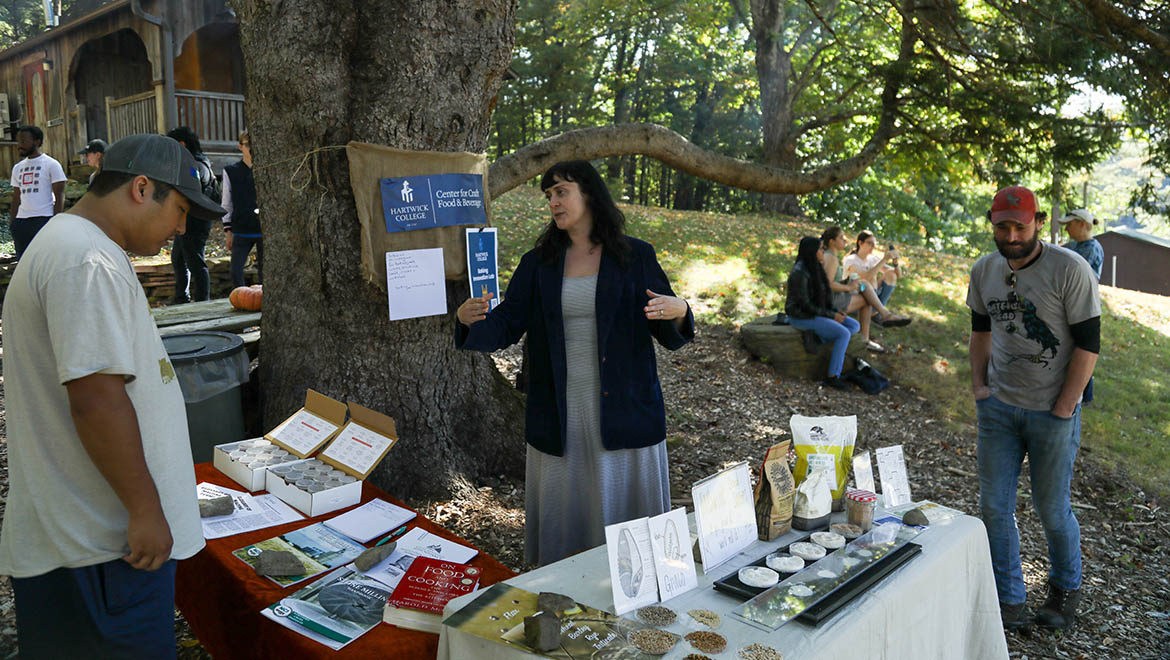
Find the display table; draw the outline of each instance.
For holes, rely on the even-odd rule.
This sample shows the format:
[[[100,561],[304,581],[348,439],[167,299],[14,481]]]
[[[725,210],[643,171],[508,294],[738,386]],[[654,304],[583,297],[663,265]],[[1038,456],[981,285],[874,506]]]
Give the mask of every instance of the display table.
[[[253,543],[336,516],[349,508],[317,517],[209,541],[204,549],[193,558],[179,562],[176,579],[176,603],[200,642],[216,660],[268,658],[371,658],[412,660],[435,657],[438,638],[432,634],[380,624],[338,652],[263,617],[260,610],[310,583],[306,581],[283,589],[268,579],[256,575],[251,567],[232,555],[232,551]],[[516,574],[482,551],[470,563],[482,570],[481,585],[490,585]],[[238,490],[244,489],[208,463],[195,465],[196,482],[208,482]],[[466,545],[470,544],[419,515],[409,524]],[[362,503],[379,497],[400,506],[406,505],[367,483],[363,485]]]
[[[815,628],[793,620],[771,634],[729,615],[743,601],[713,589],[712,582],[787,543],[786,537],[768,543],[758,542],[706,576],[699,572],[699,587],[664,603],[687,620],[686,610],[698,608],[712,610],[724,617],[719,633],[729,638],[728,650],[718,657],[734,658],[738,649],[754,642],[775,648],[787,658],[837,660],[841,658],[942,659],[1007,659],[1009,654],[1002,629],[985,528],[981,521],[966,515],[925,531],[913,541],[922,546],[922,553]],[[612,612],[613,605],[606,550],[603,546],[505,581],[530,592],[551,591],[567,594],[583,604]],[[439,641],[439,660],[532,658],[538,656],[444,626]],[[695,651],[682,639],[663,659],[676,660]],[[445,614],[450,615],[478,595],[470,594],[449,602]],[[668,629],[677,632],[678,623]]]

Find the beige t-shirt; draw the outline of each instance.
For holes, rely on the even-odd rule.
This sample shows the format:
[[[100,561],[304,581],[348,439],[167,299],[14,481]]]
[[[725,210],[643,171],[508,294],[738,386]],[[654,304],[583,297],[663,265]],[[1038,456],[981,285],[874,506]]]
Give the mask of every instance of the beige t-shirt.
[[[151,316],[144,292],[124,251],[93,223],[74,214],[58,214],[46,225],[24,255],[10,282],[3,305],[4,374],[10,490],[0,538],[0,574],[29,578],[62,567],[83,567],[123,557],[128,551],[126,535],[129,514],[90,459],[75,430],[64,382],[97,373],[123,375],[138,419],[146,463],[157,488],[173,539],[172,559],[189,558],[203,547],[184,403],[175,372]]]

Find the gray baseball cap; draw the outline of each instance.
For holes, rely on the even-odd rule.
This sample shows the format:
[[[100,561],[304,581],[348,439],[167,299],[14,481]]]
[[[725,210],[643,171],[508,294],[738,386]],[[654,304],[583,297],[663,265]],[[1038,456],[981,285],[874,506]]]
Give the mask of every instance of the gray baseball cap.
[[[105,150],[102,166],[103,171],[120,172],[145,176],[151,179],[174,186],[192,205],[190,215],[199,219],[214,220],[222,217],[227,212],[219,204],[204,195],[195,159],[183,145],[170,137],[154,134],[138,134],[123,137]]]

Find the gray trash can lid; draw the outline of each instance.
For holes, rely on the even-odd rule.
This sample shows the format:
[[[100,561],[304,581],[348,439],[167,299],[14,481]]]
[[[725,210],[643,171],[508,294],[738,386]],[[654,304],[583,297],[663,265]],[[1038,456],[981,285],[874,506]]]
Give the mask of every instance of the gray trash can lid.
[[[172,362],[177,365],[191,364],[218,360],[232,356],[244,350],[244,340],[237,334],[217,331],[202,331],[168,336],[163,338],[164,345]]]

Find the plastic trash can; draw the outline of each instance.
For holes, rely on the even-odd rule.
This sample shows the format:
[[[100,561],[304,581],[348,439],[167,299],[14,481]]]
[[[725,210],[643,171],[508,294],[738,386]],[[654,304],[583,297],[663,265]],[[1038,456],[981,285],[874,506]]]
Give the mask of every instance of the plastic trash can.
[[[164,337],[163,341],[178,378],[184,398],[193,460],[197,463],[212,461],[213,446],[244,439],[244,426],[240,386],[247,381],[249,364],[243,340],[238,334],[214,331],[201,331]]]

